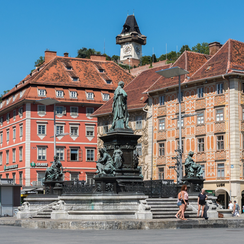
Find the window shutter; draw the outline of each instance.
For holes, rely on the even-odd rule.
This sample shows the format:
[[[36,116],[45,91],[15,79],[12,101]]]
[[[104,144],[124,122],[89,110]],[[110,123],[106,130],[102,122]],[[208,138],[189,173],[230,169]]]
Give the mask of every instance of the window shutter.
[[[67,149],[67,161],[70,161],[70,149]]]
[[[83,160],[83,156],[82,149],[79,149],[79,161],[82,162]]]

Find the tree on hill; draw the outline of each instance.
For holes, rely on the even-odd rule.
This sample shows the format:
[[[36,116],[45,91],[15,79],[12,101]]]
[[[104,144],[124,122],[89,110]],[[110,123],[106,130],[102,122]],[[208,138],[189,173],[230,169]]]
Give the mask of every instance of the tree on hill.
[[[181,54],[185,51],[191,51],[190,47],[187,45],[183,45],[180,50],[180,54]]]
[[[202,44],[198,43],[196,44],[198,45],[193,46],[192,49],[193,52],[196,52],[204,54],[209,54],[209,47],[208,43],[204,42]]]
[[[113,55],[111,59],[113,59],[111,60],[117,63],[119,61],[120,57],[120,56],[117,55]]]
[[[155,54],[153,54],[151,58],[152,62],[154,63],[158,61]]]
[[[90,58],[91,55],[101,55],[101,52],[99,51],[94,50],[96,49],[88,49],[84,47],[83,48],[78,50],[78,53],[77,58]]]

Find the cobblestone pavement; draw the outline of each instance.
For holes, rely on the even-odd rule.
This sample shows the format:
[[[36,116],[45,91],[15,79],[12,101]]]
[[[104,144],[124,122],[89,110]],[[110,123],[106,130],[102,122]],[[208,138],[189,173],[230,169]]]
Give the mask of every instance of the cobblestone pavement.
[[[243,229],[185,229],[171,230],[173,229],[155,230],[125,230],[99,231],[75,230],[31,229],[27,229],[19,227],[5,226],[0,226],[0,244],[13,244],[17,243],[19,244],[23,243],[28,244],[28,243],[35,244],[42,243],[60,244],[64,243],[68,244],[79,243],[83,244],[90,243],[108,244],[113,243],[138,243],[142,244],[147,243],[160,243],[171,244],[175,243],[180,244],[184,243],[191,244],[200,244],[204,243],[215,244],[235,243],[243,243],[244,235]]]

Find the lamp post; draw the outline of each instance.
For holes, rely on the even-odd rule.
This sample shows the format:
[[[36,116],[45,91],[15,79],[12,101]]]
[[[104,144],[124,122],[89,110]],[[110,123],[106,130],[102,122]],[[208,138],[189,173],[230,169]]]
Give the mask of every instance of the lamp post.
[[[56,156],[56,135],[57,137],[56,132],[56,104],[60,102],[56,100],[51,98],[44,98],[46,99],[37,100],[36,102],[40,103],[47,106],[50,105],[54,105],[54,156]]]
[[[175,150],[178,152],[177,159],[178,163],[177,161],[177,183],[180,183],[182,180],[183,175],[182,170],[182,131],[181,119],[182,121],[181,108],[181,83],[180,76],[183,75],[188,74],[189,72],[179,67],[171,67],[173,68],[165,69],[155,72],[158,73],[160,75],[164,76],[165,78],[169,78],[173,77],[178,76],[179,80],[178,82],[179,88],[178,100],[179,102],[179,149]]]

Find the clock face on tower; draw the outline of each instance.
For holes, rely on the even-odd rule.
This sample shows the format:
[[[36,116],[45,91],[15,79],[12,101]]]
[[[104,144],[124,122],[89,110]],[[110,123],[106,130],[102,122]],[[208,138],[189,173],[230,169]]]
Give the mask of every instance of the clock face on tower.
[[[123,46],[123,52],[126,54],[130,54],[132,49],[132,46],[129,44],[127,44]]]
[[[135,48],[136,54],[139,56],[141,52],[140,46],[136,45]]]

